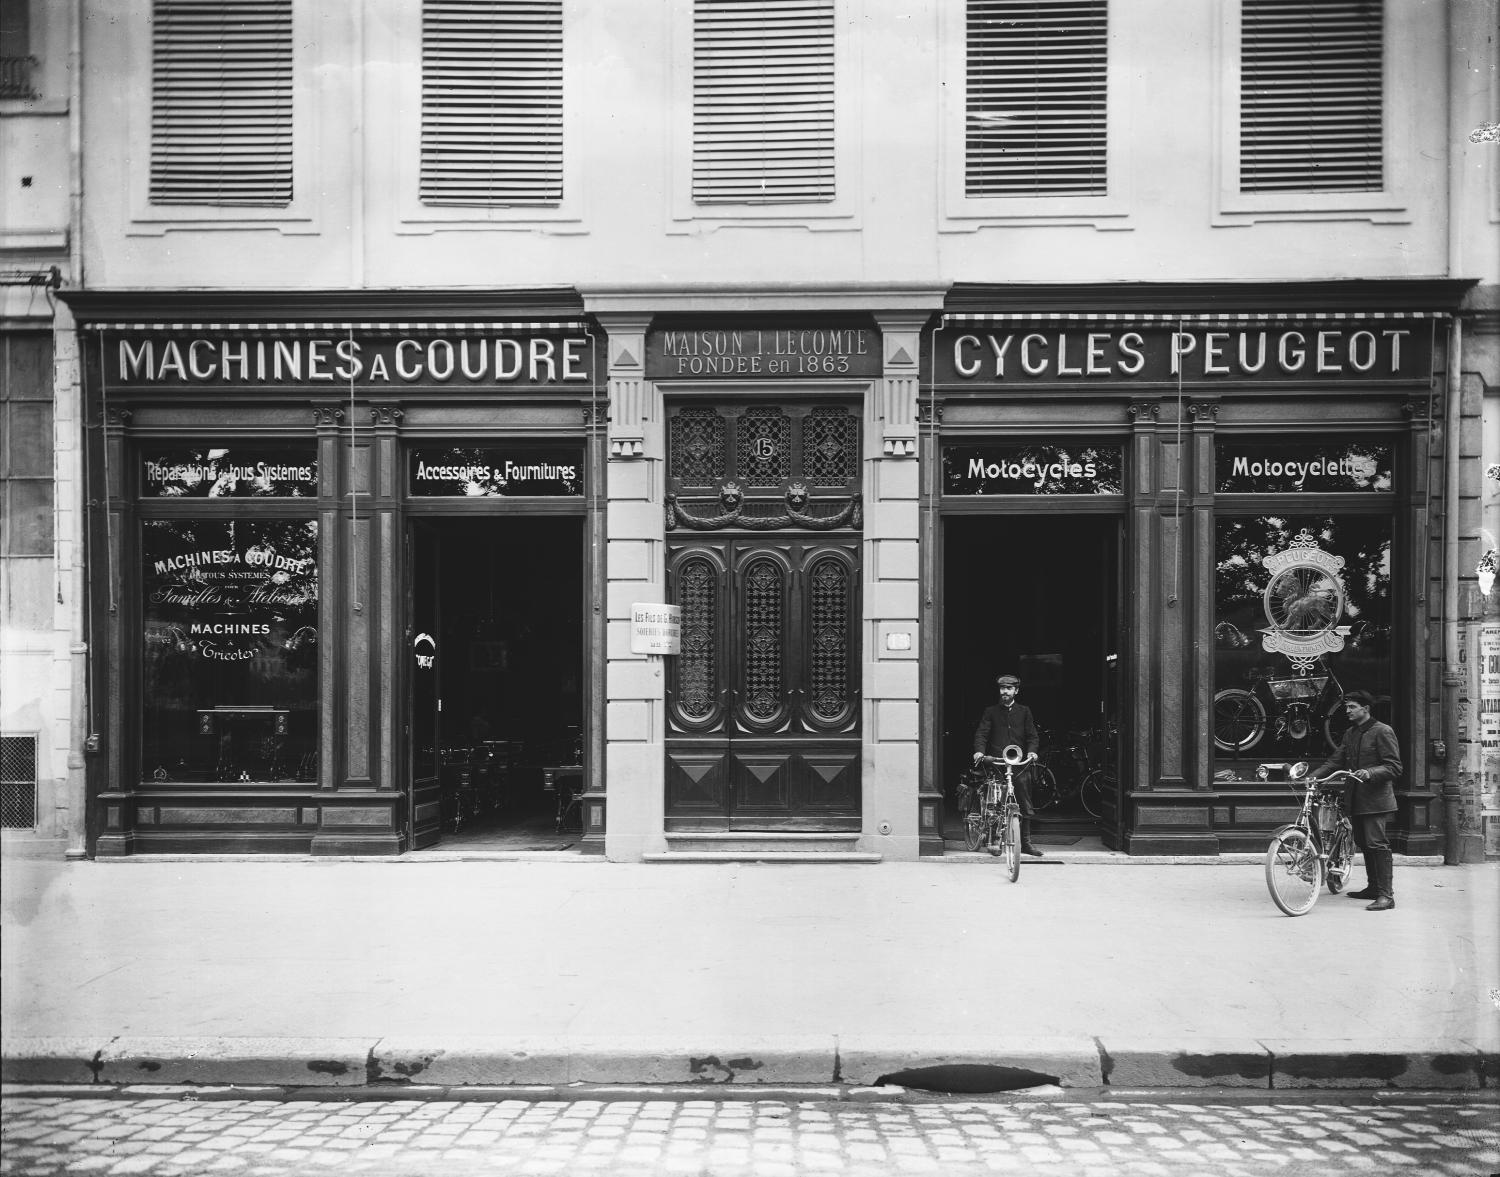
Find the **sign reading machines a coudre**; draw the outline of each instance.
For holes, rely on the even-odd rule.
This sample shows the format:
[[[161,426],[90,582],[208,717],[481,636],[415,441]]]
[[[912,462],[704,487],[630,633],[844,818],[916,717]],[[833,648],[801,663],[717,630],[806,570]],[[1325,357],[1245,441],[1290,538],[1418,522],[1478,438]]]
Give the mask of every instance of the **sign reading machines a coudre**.
[[[585,492],[581,448],[563,447],[490,447],[422,447],[409,452],[409,494],[418,497],[579,497]]]

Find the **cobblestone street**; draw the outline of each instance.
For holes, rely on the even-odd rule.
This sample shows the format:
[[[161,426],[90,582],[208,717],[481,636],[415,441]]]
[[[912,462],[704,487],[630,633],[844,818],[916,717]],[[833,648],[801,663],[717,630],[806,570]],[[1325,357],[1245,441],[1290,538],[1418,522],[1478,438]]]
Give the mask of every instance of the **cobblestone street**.
[[[1017,1098],[991,1102],[618,1100],[574,1102],[367,1100],[336,1102],[159,1098],[54,1098],[28,1093],[4,1101],[2,1173],[17,1176],[69,1173],[178,1175],[223,1173],[257,1177],[325,1172],[369,1174],[680,1174],[729,1175],[1051,1173],[1083,1177],[1284,1174],[1408,1173],[1457,1176],[1500,1172],[1500,1139],[1493,1100],[1323,1093],[1310,1099],[1189,1098],[1179,1094],[1108,1099]]]

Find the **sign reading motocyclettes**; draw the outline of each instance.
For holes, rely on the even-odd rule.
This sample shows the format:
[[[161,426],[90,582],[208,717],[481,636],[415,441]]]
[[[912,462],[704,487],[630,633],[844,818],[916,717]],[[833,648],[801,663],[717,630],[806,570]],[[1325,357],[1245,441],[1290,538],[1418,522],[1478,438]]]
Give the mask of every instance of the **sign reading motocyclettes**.
[[[256,334],[239,328],[232,331],[191,330],[128,334],[106,333],[103,351],[105,381],[111,389],[200,387],[271,388],[302,386],[346,387],[351,383],[367,389],[430,387],[463,388],[589,386],[595,366],[590,339],[582,333],[534,334],[422,331],[414,325],[410,333],[338,330]]]
[[[936,379],[942,383],[1002,384],[1009,386],[1055,383],[1085,383],[1116,379],[1140,382],[1310,381],[1324,383],[1426,379],[1432,342],[1427,328],[1406,321],[1375,321],[1357,324],[1298,323],[1294,326],[1183,327],[1052,326],[947,324],[935,337]]]
[[[870,319],[816,320],[776,319],[737,322],[692,320],[658,322],[646,337],[645,374],[648,379],[676,379],[710,377],[752,378],[873,377],[881,374],[880,334]]]

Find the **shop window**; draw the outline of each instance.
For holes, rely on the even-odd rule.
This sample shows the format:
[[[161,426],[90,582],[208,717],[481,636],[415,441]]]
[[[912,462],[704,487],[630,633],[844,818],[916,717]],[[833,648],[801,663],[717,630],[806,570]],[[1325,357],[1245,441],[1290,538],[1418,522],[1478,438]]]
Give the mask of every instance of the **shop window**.
[[[964,189],[967,198],[1056,195],[1104,195],[1107,190],[1107,71],[1108,9],[1107,0],[969,0],[967,7],[965,76]]]
[[[143,779],[159,782],[248,782],[313,781],[317,773],[318,608],[317,523],[310,519],[150,519],[141,524]]]
[[[424,206],[559,206],[563,197],[564,110],[562,0],[528,0],[500,5],[472,0],[424,0],[422,28],[422,98],[420,195]]]
[[[1389,723],[1393,688],[1392,521],[1390,515],[1322,512],[1300,504],[1296,509],[1243,515],[1221,513],[1215,523],[1215,588],[1213,738],[1221,768],[1236,760],[1321,762],[1337,744],[1347,724],[1339,700],[1346,691],[1363,688],[1375,695],[1375,716]]]
[[[1241,0],[1239,184],[1243,193],[1305,192],[1380,192],[1384,186],[1383,47],[1383,4],[1378,0],[1333,4],[1309,4],[1301,0]]]
[[[692,199],[698,205],[764,205],[833,202],[836,187],[835,0],[695,0],[693,30]]]
[[[149,194],[154,205],[289,206],[293,195],[293,23],[292,0],[155,0],[152,11],[153,65]]]
[[[54,511],[52,347],[50,335],[39,333],[7,333],[0,336],[0,432],[0,557],[49,557],[53,555]]]

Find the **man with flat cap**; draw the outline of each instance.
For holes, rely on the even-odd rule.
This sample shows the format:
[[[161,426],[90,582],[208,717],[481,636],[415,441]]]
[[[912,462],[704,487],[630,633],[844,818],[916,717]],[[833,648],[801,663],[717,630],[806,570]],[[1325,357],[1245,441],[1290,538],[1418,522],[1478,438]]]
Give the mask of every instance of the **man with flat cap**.
[[[976,763],[984,755],[1000,758],[1007,746],[1016,745],[1028,756],[1033,756],[1038,752],[1039,736],[1030,708],[1016,702],[1021,683],[1017,675],[1003,674],[996,679],[999,702],[985,709],[974,736],[973,757]],[[1030,791],[1031,771],[1024,767],[1014,774],[1015,791],[1022,815],[1021,828],[1021,851],[1029,856],[1041,856],[1042,852],[1034,847],[1030,839],[1030,819],[1033,815]]]

